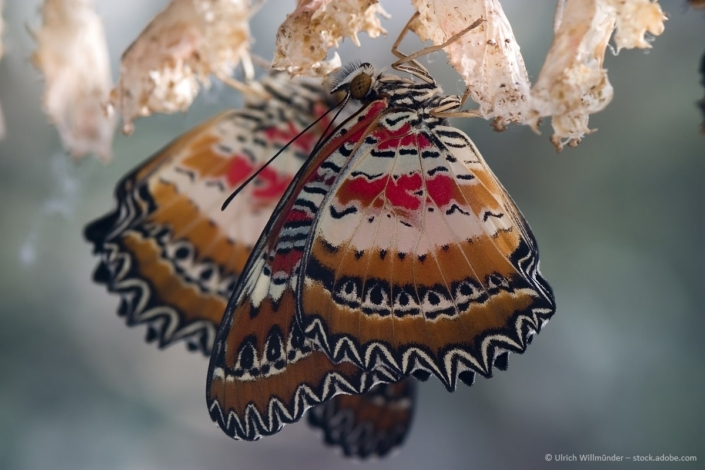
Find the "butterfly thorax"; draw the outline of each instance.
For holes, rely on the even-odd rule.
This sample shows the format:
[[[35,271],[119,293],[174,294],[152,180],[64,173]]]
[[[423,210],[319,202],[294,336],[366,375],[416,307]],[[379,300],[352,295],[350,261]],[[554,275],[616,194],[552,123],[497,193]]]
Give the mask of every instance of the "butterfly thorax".
[[[446,95],[436,81],[425,71],[417,70],[412,67],[399,69],[408,70],[421,78],[417,80],[379,73],[375,77],[373,66],[367,63],[363,63],[342,71],[333,87],[333,92],[344,90],[348,93],[350,98],[358,100],[364,105],[368,105],[378,100],[384,100],[388,112],[399,110],[412,111],[425,118],[437,116],[439,111],[445,112],[458,110],[461,105],[461,98],[456,95]],[[437,122],[447,124],[443,119],[436,119]]]
[[[370,100],[386,98],[389,108],[407,108],[415,110],[421,114],[431,114],[431,111],[441,107],[455,109],[460,107],[460,98],[455,95],[445,95],[441,87],[433,79],[430,83],[420,82],[393,75],[384,75],[380,74],[374,84],[370,92]]]

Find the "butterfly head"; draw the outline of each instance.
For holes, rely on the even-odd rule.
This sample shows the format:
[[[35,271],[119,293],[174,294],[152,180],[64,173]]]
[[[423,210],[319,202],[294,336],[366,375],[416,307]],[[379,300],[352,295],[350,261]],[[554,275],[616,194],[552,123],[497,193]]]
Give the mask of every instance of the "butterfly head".
[[[363,100],[369,96],[375,84],[374,67],[368,63],[357,64],[359,63],[353,63],[342,69],[332,86],[331,93],[344,92],[351,98],[358,100]]]

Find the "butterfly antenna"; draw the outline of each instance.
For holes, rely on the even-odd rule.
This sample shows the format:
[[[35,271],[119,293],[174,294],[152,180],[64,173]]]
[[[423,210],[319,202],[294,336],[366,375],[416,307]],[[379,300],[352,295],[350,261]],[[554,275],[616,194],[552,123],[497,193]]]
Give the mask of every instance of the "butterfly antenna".
[[[231,201],[254,179],[269,165],[285,150],[294,142],[318,123],[331,112],[346,101],[348,97],[345,97],[338,103],[332,107],[294,137],[278,151],[263,165],[251,175],[239,186],[231,193],[221,206],[221,210],[225,210]],[[335,115],[335,120],[343,108]],[[331,124],[329,124],[324,134],[327,132]],[[316,145],[316,150],[320,142],[320,138]]]
[[[340,108],[319,138],[310,154],[312,155],[318,151],[321,145],[321,144],[331,128],[333,124],[345,107],[350,96],[349,92],[336,106],[340,106]]]

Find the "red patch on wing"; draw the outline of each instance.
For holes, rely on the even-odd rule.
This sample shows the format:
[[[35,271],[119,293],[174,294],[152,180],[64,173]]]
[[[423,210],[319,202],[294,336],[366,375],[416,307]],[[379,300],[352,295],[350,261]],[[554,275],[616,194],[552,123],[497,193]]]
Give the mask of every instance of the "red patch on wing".
[[[268,141],[282,144],[286,144],[299,135],[300,130],[293,123],[289,122],[286,128],[281,128],[271,127],[264,130],[264,133]],[[293,141],[291,145],[295,148],[305,151],[310,151],[318,137],[308,132],[301,135]]]
[[[264,130],[264,134],[270,142],[275,142],[283,146],[291,141],[291,146],[304,152],[310,152],[313,148],[320,136],[321,131],[313,132],[310,131],[300,134],[301,130],[290,121],[285,128],[270,127]],[[326,129],[331,120],[327,117],[322,119],[317,125],[320,129]],[[320,117],[326,110],[320,106],[317,106],[313,113],[316,118]]]
[[[361,201],[365,205],[374,204],[374,207],[382,207],[384,202],[381,198],[377,199],[379,195],[383,193],[387,203],[398,209],[409,211],[416,211],[421,207],[422,197],[419,193],[423,188],[424,184],[421,174],[415,173],[411,175],[402,175],[396,180],[387,175],[371,181],[362,176],[351,179],[344,184],[341,193],[348,194],[354,199]],[[455,199],[455,183],[453,179],[445,175],[438,175],[425,181],[427,196],[427,202],[431,202],[440,207],[446,206],[451,200]]]
[[[286,190],[293,177],[281,174],[269,167],[262,170],[254,182],[254,188],[252,192],[252,197],[259,199],[263,199],[276,202],[283,194]]]
[[[325,117],[319,122],[316,129],[299,135],[300,129],[291,122],[286,123],[286,128],[269,127],[262,131],[270,142],[284,146],[291,141],[291,146],[304,152],[310,152],[320,136],[320,128],[326,128],[331,119]],[[267,202],[278,199],[285,191],[292,180],[294,176],[282,174],[269,167],[262,170],[254,182],[254,189],[250,195],[256,199],[261,199]],[[257,169],[245,155],[237,155],[232,158],[227,170],[226,178],[229,186],[233,188],[244,182]],[[314,113],[316,118],[320,117],[326,110],[320,106],[316,106]]]
[[[380,142],[377,147],[380,150],[397,149],[400,147],[417,147],[416,134],[410,133],[410,126],[406,124],[396,131],[390,132],[383,130],[379,130],[374,133],[375,137],[379,139]],[[397,136],[402,135],[401,138]]]
[[[384,198],[394,206],[400,208],[408,210],[417,210],[420,206],[421,201],[419,196],[411,193],[421,188],[422,180],[419,174],[412,175],[403,175],[396,181],[391,179],[389,175],[370,181],[363,177],[357,177],[350,180],[344,184],[344,191],[349,191],[350,195],[367,205],[374,203],[375,207],[381,207],[385,201],[381,199],[374,200],[382,193],[384,193]]]
[[[451,200],[455,199],[455,195],[457,186],[453,178],[442,174],[426,180],[426,185],[429,197],[437,206],[442,207],[447,205]]]
[[[420,150],[431,147],[435,147],[428,138],[425,134],[418,134],[417,137],[417,143],[419,150]]]
[[[255,180],[251,183],[252,190],[250,195],[256,203],[260,204],[276,202],[285,191],[292,179],[291,175],[283,174],[270,167],[265,167],[259,174]],[[257,170],[247,157],[239,155],[231,159],[230,163],[227,170],[226,177],[229,187],[234,188],[241,184]]]
[[[247,157],[241,155],[237,155],[232,158],[228,167],[226,177],[228,185],[232,188],[246,180],[255,170],[254,166]]]

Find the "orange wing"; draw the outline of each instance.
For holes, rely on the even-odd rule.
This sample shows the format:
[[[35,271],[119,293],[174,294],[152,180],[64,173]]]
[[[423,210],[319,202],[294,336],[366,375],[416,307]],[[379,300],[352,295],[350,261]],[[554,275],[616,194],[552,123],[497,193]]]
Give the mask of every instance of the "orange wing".
[[[550,288],[539,272],[537,246],[525,221],[467,135],[428,116],[428,125],[416,110],[398,110],[387,113],[368,128],[365,144],[354,151],[323,202],[307,239],[299,289],[301,328],[335,361],[350,360],[367,371],[385,368],[401,375],[436,376],[452,391],[458,378],[471,385],[475,372],[490,377],[494,360],[509,351],[523,352],[530,336],[537,332],[556,310]]]
[[[325,401],[339,393],[358,394],[368,391],[378,382],[397,382],[401,377],[384,369],[367,372],[350,363],[334,364],[304,336],[295,319],[296,299],[294,289],[299,272],[306,229],[315,216],[316,206],[306,198],[291,196],[304,188],[310,198],[321,197],[335,165],[326,155],[343,143],[356,142],[356,129],[364,127],[379,109],[366,113],[361,123],[352,117],[327,140],[321,152],[314,155],[300,171],[283,196],[255,246],[229,302],[218,332],[209,367],[207,389],[207,403],[213,420],[231,437],[250,440],[277,432],[283,424],[297,421],[308,408]],[[318,166],[323,159],[328,163]]]
[[[122,179],[116,188],[117,209],[87,226],[84,236],[93,243],[102,260],[93,278],[121,296],[119,312],[130,326],[148,324],[147,340],[164,347],[185,339],[190,348],[209,354],[212,348],[216,330],[230,295],[254,244],[277,202],[327,124],[325,120],[308,134],[298,139],[271,165],[266,168],[233,202],[226,212],[220,210],[226,196],[331,105],[329,95],[319,87],[303,82],[291,82],[278,75],[270,75],[263,80],[263,87],[274,97],[267,102],[252,96],[244,109],[223,112],[181,136]]]
[[[274,97],[268,103],[259,102],[252,98],[245,109],[226,111],[185,133],[122,179],[116,189],[117,209],[89,225],[84,233],[102,259],[93,278],[121,297],[120,313],[130,326],[148,325],[147,340],[164,347],[183,340],[191,348],[209,355],[229,297],[254,243],[287,185],[321,134],[326,120],[300,138],[233,201],[225,213],[219,207],[229,192],[332,104],[328,93],[315,85],[284,82],[274,74],[262,82]],[[323,354],[303,351],[312,357],[300,366],[290,368],[291,376],[282,376],[268,382],[279,395],[285,395],[292,377],[322,377],[332,365]],[[370,416],[353,416],[356,421],[363,420],[375,429],[393,429],[396,434],[407,432],[411,421],[405,416],[385,413],[383,405],[379,422]],[[337,395],[325,405],[337,409],[364,410],[371,397]],[[252,382],[242,390],[242,396],[260,396],[263,384]],[[357,368],[347,365],[337,367],[342,375],[353,377],[362,374]],[[384,386],[374,396],[396,396],[396,385]],[[387,439],[378,445],[377,455],[396,445]],[[413,395],[408,395],[408,413],[413,413]],[[322,417],[318,426],[333,427]],[[395,400],[389,407],[399,408]]]

